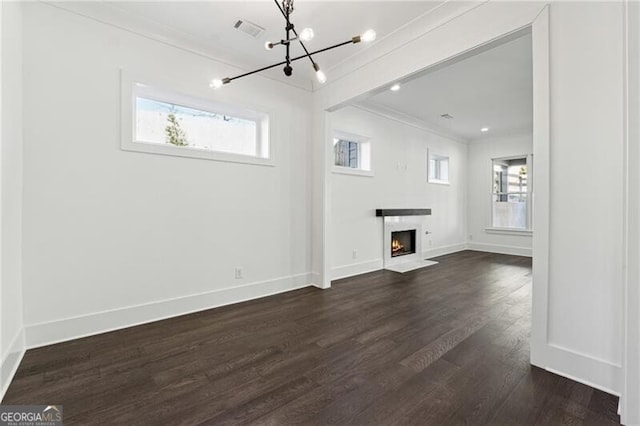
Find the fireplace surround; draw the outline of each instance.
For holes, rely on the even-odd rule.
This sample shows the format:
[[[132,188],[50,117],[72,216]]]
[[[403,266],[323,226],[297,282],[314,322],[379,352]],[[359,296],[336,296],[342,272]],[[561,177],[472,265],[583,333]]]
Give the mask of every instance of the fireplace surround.
[[[384,269],[400,272],[405,272],[434,264],[438,262],[428,261],[423,259],[422,241],[423,232],[422,227],[424,221],[424,217],[431,214],[431,209],[377,209],[376,216],[383,218],[383,263]]]

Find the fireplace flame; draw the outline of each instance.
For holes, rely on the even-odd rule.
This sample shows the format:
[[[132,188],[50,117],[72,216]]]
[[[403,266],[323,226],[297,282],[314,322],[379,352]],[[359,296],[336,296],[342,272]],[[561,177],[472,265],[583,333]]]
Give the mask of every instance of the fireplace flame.
[[[394,238],[392,241],[392,252],[397,252],[403,249],[404,247],[400,242],[400,241]]]

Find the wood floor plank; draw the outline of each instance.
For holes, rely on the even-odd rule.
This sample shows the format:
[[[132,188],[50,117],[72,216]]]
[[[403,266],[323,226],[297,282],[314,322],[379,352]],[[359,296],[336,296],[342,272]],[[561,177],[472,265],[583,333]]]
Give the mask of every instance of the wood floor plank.
[[[488,321],[488,317],[484,316],[479,316],[470,320],[464,325],[442,335],[421,349],[411,354],[400,362],[404,366],[411,368],[417,372],[422,371],[430,365],[479,329]]]
[[[342,425],[418,425],[487,424],[511,425],[566,424],[602,425],[619,424],[616,397],[528,365],[531,315],[531,258],[465,251],[438,258],[438,265],[401,274],[385,270],[334,281],[329,291],[308,288],[27,351],[3,404],[62,404],[67,425],[177,424]]]

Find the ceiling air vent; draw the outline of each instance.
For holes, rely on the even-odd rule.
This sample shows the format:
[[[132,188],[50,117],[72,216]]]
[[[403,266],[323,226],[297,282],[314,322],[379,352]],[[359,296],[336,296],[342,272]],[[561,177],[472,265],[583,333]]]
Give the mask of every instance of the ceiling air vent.
[[[449,120],[454,118],[453,116],[447,113],[443,114],[440,116],[445,119]]]
[[[233,27],[248,35],[253,38],[257,39],[264,33],[265,29],[249,21],[243,20],[238,20]]]

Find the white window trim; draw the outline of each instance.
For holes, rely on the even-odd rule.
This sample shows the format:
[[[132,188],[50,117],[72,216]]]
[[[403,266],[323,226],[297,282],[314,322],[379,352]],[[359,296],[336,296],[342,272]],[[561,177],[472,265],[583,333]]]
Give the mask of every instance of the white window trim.
[[[340,174],[360,176],[367,177],[373,177],[374,175],[372,171],[347,167],[337,166],[334,165],[332,172],[336,174]]]
[[[340,139],[358,143],[358,168],[354,168],[335,165],[335,158],[332,158],[332,172],[336,174],[352,175],[366,177],[374,177],[373,166],[373,149],[371,143],[371,138],[356,134],[334,129],[332,133],[331,142],[332,149],[333,147],[333,139]],[[361,168],[361,148],[364,143],[369,143],[369,169],[365,169]]]
[[[451,185],[451,182],[447,180],[448,181],[436,179],[428,179],[428,183],[432,184],[447,185]]]
[[[502,228],[488,227],[484,229],[486,233],[493,234],[513,235],[522,236],[533,236],[533,230],[529,229],[507,228]]]
[[[268,122],[272,119],[272,113],[266,108],[247,107],[233,102],[233,107],[227,100],[221,101],[206,98],[207,93],[193,94],[181,87],[177,89],[170,83],[145,76],[136,76],[121,69],[121,150],[128,151],[199,159],[267,166],[275,166],[273,143],[273,124]],[[136,96],[200,109],[216,113],[221,113],[257,122],[259,143],[267,143],[266,157],[246,155],[194,148],[172,146],[168,144],[161,144],[136,140],[135,130]],[[153,95],[155,90],[162,92],[162,96]],[[203,90],[210,90],[207,85],[203,85]],[[259,144],[258,151],[264,149]],[[215,108],[219,105],[221,109]]]
[[[451,170],[451,165],[450,156],[443,155],[437,154],[433,154],[429,148],[427,151],[427,182],[429,183],[443,185],[450,185],[451,183],[450,179],[446,180],[438,179],[434,178],[430,178],[430,165],[432,156],[437,157],[446,158],[449,165],[449,173]]]
[[[490,172],[489,187],[490,191],[489,204],[489,225],[485,228],[485,232],[491,234],[518,235],[522,236],[533,235],[532,207],[533,181],[534,178],[532,173],[533,169],[533,154],[522,154],[513,156],[490,158]],[[527,220],[526,218],[527,228],[523,229],[519,228],[507,228],[493,227],[493,195],[494,161],[505,161],[521,158],[526,158],[528,178],[527,193]]]

